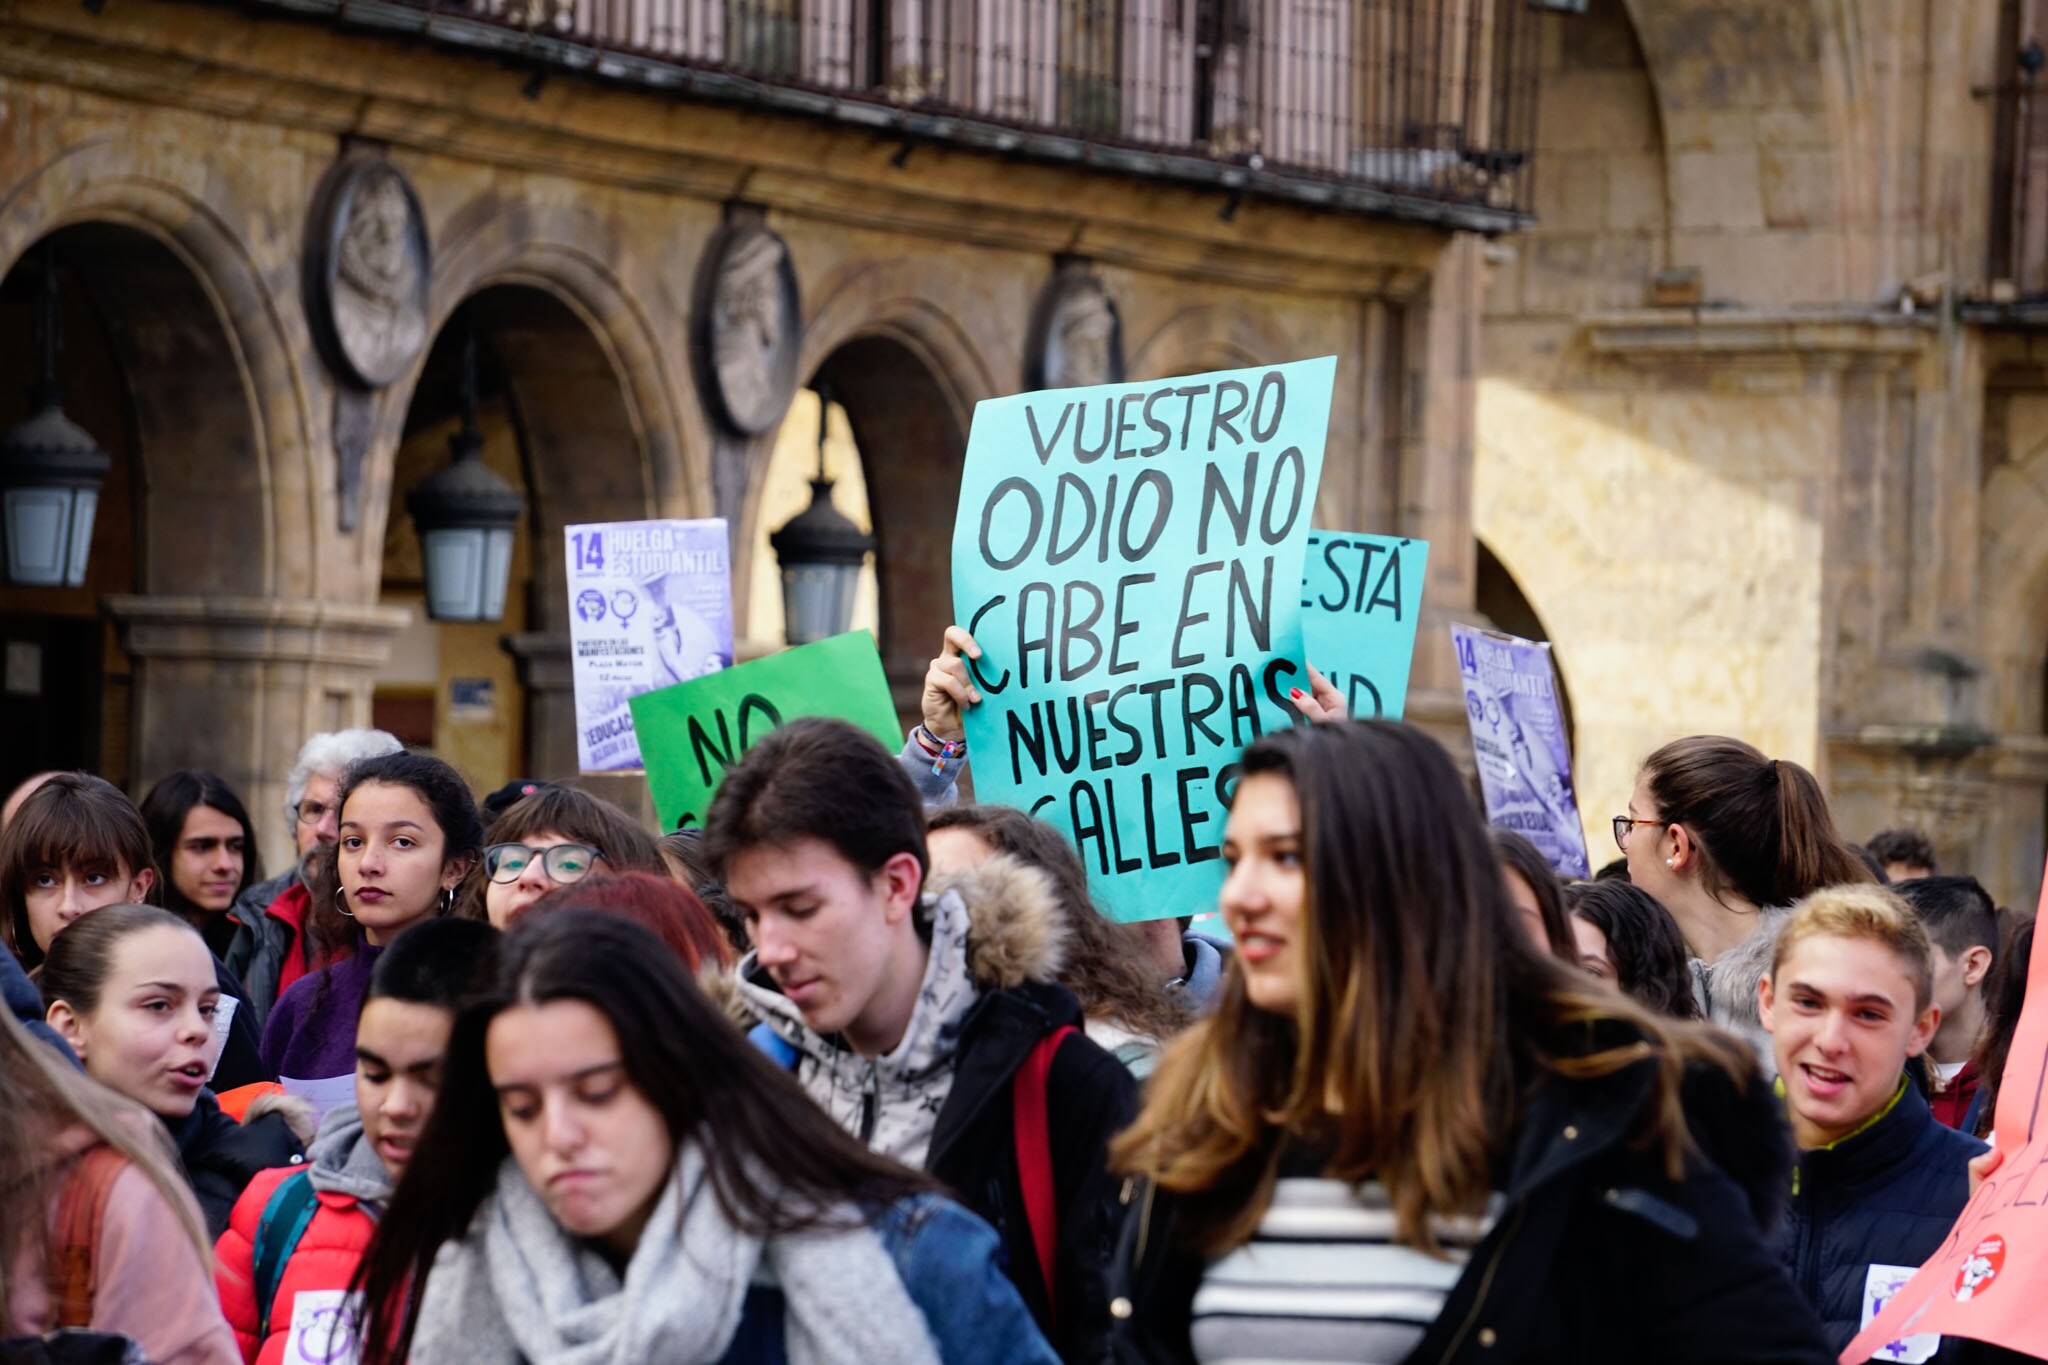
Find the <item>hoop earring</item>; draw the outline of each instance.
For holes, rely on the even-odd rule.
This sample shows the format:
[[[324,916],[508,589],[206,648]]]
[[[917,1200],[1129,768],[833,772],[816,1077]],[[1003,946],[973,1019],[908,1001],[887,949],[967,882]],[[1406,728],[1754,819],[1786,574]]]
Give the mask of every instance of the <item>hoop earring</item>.
[[[345,897],[345,892],[337,888],[334,899],[336,912],[353,920],[355,917],[352,911],[348,906]]]
[[[439,915],[446,916],[453,912],[455,904],[455,897],[454,888],[443,886],[440,897]]]

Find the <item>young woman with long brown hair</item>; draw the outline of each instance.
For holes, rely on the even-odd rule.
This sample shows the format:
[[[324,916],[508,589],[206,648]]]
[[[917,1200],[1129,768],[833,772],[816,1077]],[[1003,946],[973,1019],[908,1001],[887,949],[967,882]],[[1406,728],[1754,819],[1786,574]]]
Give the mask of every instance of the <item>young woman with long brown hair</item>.
[[[1652,1016],[1536,946],[1519,926],[1486,831],[1449,756],[1421,731],[1385,721],[1304,727],[1261,740],[1245,752],[1222,850],[1229,870],[1220,905],[1240,947],[1215,1012],[1167,1048],[1137,1123],[1118,1140],[1112,1158],[1135,1177],[1113,1288],[1120,1360],[1141,1361],[1828,1361],[1831,1355],[1763,1240],[1784,1192],[1789,1154],[1768,1092],[1738,1047],[1715,1034]]]
[[[941,1196],[928,1178],[867,1151],[723,1018],[658,937],[625,918],[583,909],[523,917],[505,939],[492,978],[456,1018],[433,1112],[372,1240],[356,1280],[368,1307],[359,1334],[364,1365],[442,1365],[782,1361],[795,1365],[1053,1365],[1055,1358],[1001,1268],[1001,1244],[988,1226]]]

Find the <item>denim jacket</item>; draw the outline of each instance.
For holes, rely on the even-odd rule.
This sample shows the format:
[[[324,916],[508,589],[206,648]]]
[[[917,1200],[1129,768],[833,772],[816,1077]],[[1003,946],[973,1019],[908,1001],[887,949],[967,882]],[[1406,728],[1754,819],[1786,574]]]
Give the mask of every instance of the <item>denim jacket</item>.
[[[878,1213],[873,1226],[890,1253],[907,1292],[922,1314],[942,1360],[980,1365],[1058,1365],[1058,1359],[1042,1335],[1001,1265],[1001,1246],[993,1230],[977,1216],[939,1195],[916,1195]],[[758,1282],[749,1290],[737,1333],[720,1365],[787,1365],[784,1298],[779,1286]]]

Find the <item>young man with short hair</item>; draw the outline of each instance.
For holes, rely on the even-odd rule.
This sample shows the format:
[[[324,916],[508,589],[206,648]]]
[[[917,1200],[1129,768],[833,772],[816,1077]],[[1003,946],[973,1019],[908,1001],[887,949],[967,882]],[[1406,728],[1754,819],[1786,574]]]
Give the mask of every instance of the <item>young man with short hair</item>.
[[[1972,1058],[1988,1021],[1983,989],[1995,959],[2000,936],[1996,907],[1988,892],[1971,876],[1936,875],[1903,882],[1894,888],[1918,917],[1932,944],[1934,1000],[1941,1010],[1941,1022],[1927,1049],[1930,1107],[1939,1122],[1960,1129],[1980,1086]]]
[[[1819,891],[1795,907],[1778,938],[1770,972],[1759,984],[1759,1013],[1772,1042],[1797,1153],[1783,1250],[1788,1270],[1838,1351],[1875,1315],[1878,1306],[1940,1245],[1969,1196],[1967,1163],[1984,1145],[1938,1123],[1904,1073],[1907,1060],[1923,1051],[1940,1026],[1931,947],[1919,920],[1893,893],[1871,886],[1843,886]],[[1976,1343],[1912,1336],[1897,1360],[1918,1361],[1971,1359]]]
[[[1085,1038],[1077,1002],[1053,979],[1063,948],[1058,916],[1043,876],[999,858],[937,895],[928,892],[924,802],[899,761],[870,736],[842,721],[801,719],[771,733],[726,774],[706,816],[706,854],[749,926],[755,950],[738,965],[739,998],[756,1021],[755,1042],[790,1067],[803,1087],[852,1134],[882,1154],[930,1172],[1003,1237],[1009,1275],[1055,1349],[1068,1361],[1102,1359],[1109,1320],[1105,1283],[1117,1208],[1117,1184],[1107,1172],[1107,1142],[1135,1113],[1134,1082],[1121,1064]],[[1041,1193],[1050,1201],[1051,1219],[1028,1211]]]
[[[1919,830],[1902,828],[1882,830],[1872,837],[1867,846],[1869,852],[1882,866],[1889,882],[1894,883],[1933,876],[1939,872],[1939,865],[1930,839]]]

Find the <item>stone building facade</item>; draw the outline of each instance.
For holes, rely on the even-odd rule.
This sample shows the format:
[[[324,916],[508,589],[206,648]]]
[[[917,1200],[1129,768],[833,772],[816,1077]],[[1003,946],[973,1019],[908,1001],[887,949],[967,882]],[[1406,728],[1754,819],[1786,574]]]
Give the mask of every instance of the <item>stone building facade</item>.
[[[1435,51],[1423,94],[1470,127],[1454,151],[1384,148],[1303,118],[1259,141],[1260,101],[1297,83],[1278,58],[1230,65],[1267,26],[1270,53],[1339,54],[1367,39],[1344,5],[1219,6],[1193,0],[1118,8],[1129,28],[1250,14],[1197,45],[1125,46],[1126,73],[1106,85],[1023,89],[1012,123],[947,120],[823,95],[832,64],[875,65],[873,26],[833,47],[787,29],[794,94],[691,67],[689,46],[734,5],[380,6],[347,23],[340,5],[0,2],[0,373],[32,371],[34,267],[54,246],[63,299],[65,408],[114,458],[83,589],[2,589],[9,774],[55,764],[95,767],[135,791],[182,765],[214,767],[250,801],[273,865],[289,844],[276,812],[294,747],[309,732],[409,713],[482,789],[510,777],[574,770],[560,538],[566,524],[654,516],[729,516],[745,585],[785,388],[753,396],[771,410],[742,432],[713,399],[721,358],[701,355],[707,249],[735,230],[764,230],[783,246],[797,301],[791,334],[764,312],[758,345],[788,348],[796,383],[826,379],[859,448],[875,534],[882,651],[906,704],[949,616],[948,553],[958,468],[973,404],[1026,386],[1033,314],[1058,271],[1079,270],[1113,301],[1131,379],[1335,353],[1340,359],[1320,522],[1430,539],[1428,618],[1409,714],[1460,727],[1442,621],[1471,611],[1476,576],[1470,509],[1484,237],[1521,223],[1511,193],[1494,205],[1483,186],[1512,178],[1522,154],[1490,141],[1511,125],[1508,27],[1535,12],[1520,1],[1453,0],[1462,45]],[[479,337],[482,457],[527,498],[503,623],[418,626],[419,555],[403,496],[448,458],[464,337]],[[1022,138],[1036,100],[1107,100],[1129,119],[1164,115],[1183,76],[1235,91],[1232,119],[1094,141]],[[406,192],[357,181],[361,211],[337,232],[320,214],[344,162],[394,170]],[[308,270],[319,254],[372,300],[326,333]],[[625,52],[577,29],[584,15],[682,15]],[[938,79],[948,53],[997,86],[989,51],[926,46],[924,64],[888,64],[896,88]],[[1201,132],[1201,154],[1142,155],[1130,145]],[[410,292],[408,192],[429,249]],[[1314,172],[1290,178],[1262,168],[1261,146]],[[1016,18],[1096,8],[1012,5]],[[0,426],[25,412],[10,384]],[[1359,110],[1393,96],[1359,88]]]
[[[2048,358],[2038,324],[2048,170],[2023,55],[2048,29],[2034,0],[1910,4],[1889,0],[1592,0],[1583,19],[1547,30],[1539,65],[1537,228],[1491,250],[1478,412],[1474,516],[1483,557],[1553,640],[1572,702],[1589,845],[1614,856],[1605,818],[1627,801],[1640,760],[1662,740],[1697,731],[1731,733],[1818,769],[1850,838],[1901,822],[1926,827],[1950,865],[1977,873],[2003,901],[2031,908],[2041,880],[2048,754],[2042,702],[2048,638]]]

